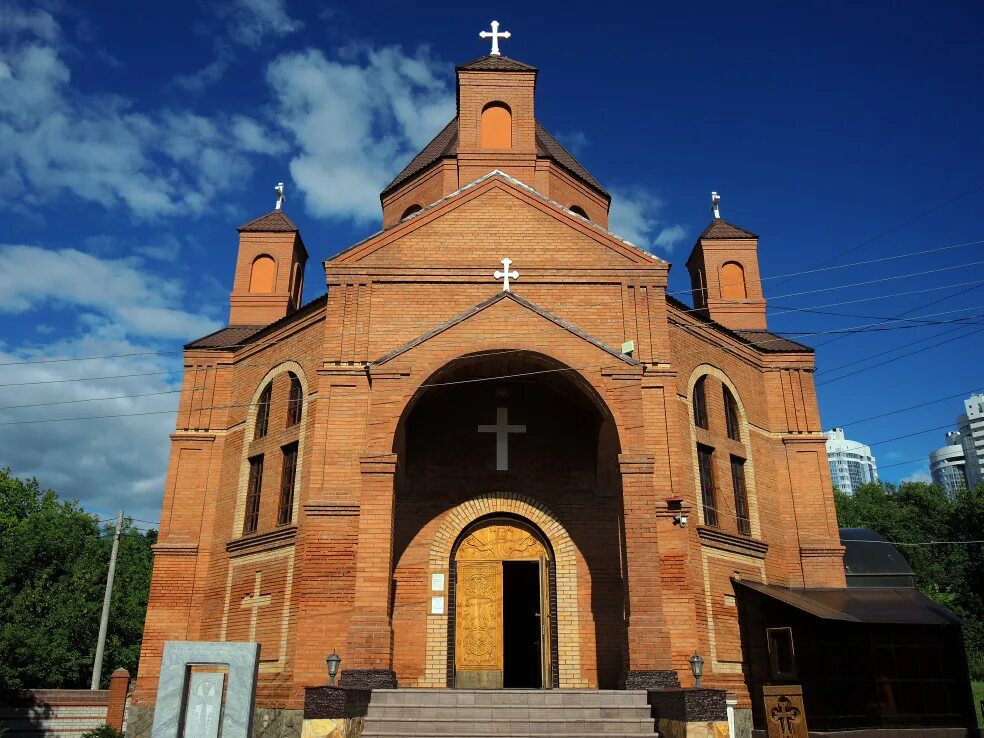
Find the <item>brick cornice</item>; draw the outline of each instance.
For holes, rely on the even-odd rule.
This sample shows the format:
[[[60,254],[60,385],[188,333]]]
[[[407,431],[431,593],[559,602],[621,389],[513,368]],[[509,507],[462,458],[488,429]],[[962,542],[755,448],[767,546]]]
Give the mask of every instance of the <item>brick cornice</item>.
[[[196,556],[199,548],[197,543],[178,543],[160,542],[155,544],[151,547],[155,556]]]
[[[843,546],[800,546],[800,554],[802,558],[819,558],[842,557],[847,549]]]
[[[360,503],[356,500],[311,500],[303,504],[305,514],[311,517],[357,517],[360,512]]]
[[[621,475],[631,475],[646,474],[650,475],[654,472],[655,462],[655,456],[652,454],[642,454],[624,453],[618,455],[618,467]]]
[[[792,435],[782,434],[781,437],[782,442],[787,445],[800,444],[812,444],[825,443],[826,437],[822,432],[811,432]]]
[[[170,439],[175,442],[189,442],[187,441],[211,443],[215,441],[218,435],[213,432],[203,432],[181,431],[170,434]]]
[[[282,526],[260,534],[251,534],[231,541],[226,544],[226,551],[233,557],[281,548],[293,545],[297,535],[297,525]]]
[[[763,559],[766,555],[769,547],[764,541],[706,526],[697,526],[697,532],[703,546]]]
[[[398,457],[396,453],[384,452],[367,454],[360,457],[360,468],[362,474],[370,474],[391,475],[395,474]]]

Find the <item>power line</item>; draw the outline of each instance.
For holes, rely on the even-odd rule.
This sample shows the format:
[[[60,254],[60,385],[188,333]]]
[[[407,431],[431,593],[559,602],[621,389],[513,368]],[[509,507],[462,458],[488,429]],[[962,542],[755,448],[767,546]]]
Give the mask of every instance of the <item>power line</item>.
[[[838,427],[854,426],[877,419],[886,417],[940,402],[969,395],[979,391],[975,389],[928,401],[918,404],[872,416],[844,423],[839,423]]]
[[[173,394],[181,393],[181,390],[169,390],[165,391],[128,395],[120,395],[108,397],[68,400],[5,406],[0,406],[0,410],[5,410],[57,405],[74,404],[89,402],[118,400],[121,399],[130,399]]]

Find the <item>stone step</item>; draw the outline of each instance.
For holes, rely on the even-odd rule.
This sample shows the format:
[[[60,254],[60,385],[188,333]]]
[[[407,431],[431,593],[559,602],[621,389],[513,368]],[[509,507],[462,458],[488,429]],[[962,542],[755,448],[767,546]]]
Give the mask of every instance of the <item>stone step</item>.
[[[499,738],[613,737],[632,738],[657,736],[644,691],[593,690],[448,690],[399,689],[373,691],[363,731],[364,738],[481,738],[495,736]]]
[[[371,708],[373,717],[380,719],[422,720],[427,719],[455,719],[472,721],[482,719],[493,719],[516,720],[533,719],[539,716],[547,720],[647,719],[651,712],[648,705],[636,706],[596,706],[586,707],[567,705],[527,706],[503,705],[486,706],[462,705],[422,706],[418,705],[373,704]]]

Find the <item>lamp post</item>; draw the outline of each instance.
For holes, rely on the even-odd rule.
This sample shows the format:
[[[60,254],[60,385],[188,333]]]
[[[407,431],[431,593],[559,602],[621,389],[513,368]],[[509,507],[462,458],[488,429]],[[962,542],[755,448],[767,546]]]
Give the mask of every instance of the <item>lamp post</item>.
[[[701,678],[703,671],[704,660],[695,652],[689,659],[690,667],[695,679],[695,688],[702,688],[701,682]]]
[[[340,656],[333,650],[326,660],[330,681],[330,686],[335,687],[335,680],[341,660]]]

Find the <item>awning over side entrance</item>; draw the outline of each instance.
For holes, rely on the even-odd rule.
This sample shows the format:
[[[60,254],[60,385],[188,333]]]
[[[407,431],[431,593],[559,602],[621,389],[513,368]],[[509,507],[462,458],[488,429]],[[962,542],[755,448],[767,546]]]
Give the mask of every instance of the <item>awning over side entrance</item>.
[[[763,584],[750,581],[734,580],[736,585],[745,587],[822,619],[861,623],[884,624],[961,625],[959,618],[915,589],[909,588],[874,588],[814,589],[790,588]]]

